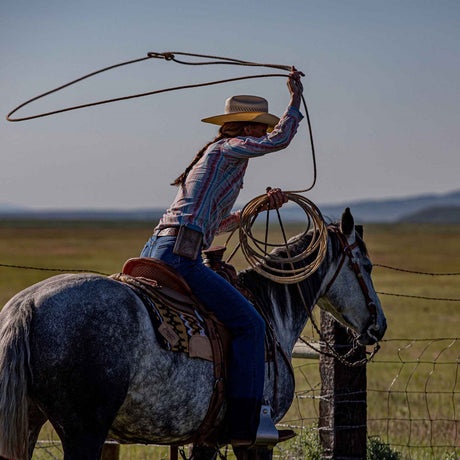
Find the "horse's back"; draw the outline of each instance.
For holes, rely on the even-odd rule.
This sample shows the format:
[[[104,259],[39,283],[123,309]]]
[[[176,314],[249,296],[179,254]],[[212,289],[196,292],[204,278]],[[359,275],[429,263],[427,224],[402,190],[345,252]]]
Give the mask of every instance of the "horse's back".
[[[85,274],[56,276],[25,290],[16,300],[33,306],[29,339],[32,380],[31,395],[45,411],[55,426],[74,419],[80,423],[112,426],[111,435],[125,441],[145,441],[174,440],[187,437],[198,427],[206,412],[212,391],[213,379],[212,363],[199,359],[189,359],[186,354],[166,351],[159,346],[147,312],[140,299],[131,288],[124,284],[102,276]]]
[[[146,316],[141,304],[135,294],[121,284],[104,277],[84,274],[80,275],[59,276],[49,279],[47,283],[37,285],[35,290],[31,289],[28,293],[34,308],[31,324],[30,344],[34,362],[45,365],[46,361],[55,364],[60,361],[65,362],[70,366],[82,356],[90,357],[93,362],[107,363],[113,354],[121,361],[127,348],[136,344],[139,339],[139,329]]]

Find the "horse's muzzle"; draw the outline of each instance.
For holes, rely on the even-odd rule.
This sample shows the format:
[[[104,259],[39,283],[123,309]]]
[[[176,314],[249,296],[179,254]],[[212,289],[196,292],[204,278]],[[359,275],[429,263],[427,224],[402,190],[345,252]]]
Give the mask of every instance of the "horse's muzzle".
[[[373,324],[367,329],[365,333],[359,336],[357,340],[360,345],[372,345],[381,340],[385,334],[387,326],[386,322],[381,326]]]

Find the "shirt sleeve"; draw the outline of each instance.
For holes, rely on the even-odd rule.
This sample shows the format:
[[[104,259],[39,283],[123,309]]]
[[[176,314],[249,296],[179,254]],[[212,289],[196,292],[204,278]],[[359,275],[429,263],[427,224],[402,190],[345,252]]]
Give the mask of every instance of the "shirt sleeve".
[[[229,214],[229,215],[222,220],[217,230],[216,234],[220,234],[233,231],[234,230],[238,228],[240,223],[240,210],[239,210]]]
[[[229,156],[246,159],[251,157],[264,155],[268,153],[280,150],[286,148],[289,144],[297,131],[298,125],[303,116],[296,108],[289,106],[284,114],[272,132],[260,138],[250,137],[240,137],[230,138],[222,144],[222,153]]]

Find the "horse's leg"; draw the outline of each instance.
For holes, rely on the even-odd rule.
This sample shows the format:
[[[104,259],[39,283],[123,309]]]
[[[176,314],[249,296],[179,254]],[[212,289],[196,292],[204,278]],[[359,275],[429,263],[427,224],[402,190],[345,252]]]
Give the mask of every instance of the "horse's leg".
[[[260,448],[256,449],[237,448],[233,450],[238,460],[272,460],[273,454],[273,450]],[[217,448],[209,447],[201,445],[194,445],[191,458],[194,460],[213,460],[217,458]]]
[[[121,353],[110,353],[110,346],[105,353],[103,344],[98,343],[92,349],[86,341],[82,346],[88,346],[89,350],[84,350],[80,353],[76,350],[67,350],[53,362],[49,363],[35,355],[36,371],[34,375],[34,395],[56,431],[62,442],[65,460],[96,460],[100,458],[104,442],[127,393],[129,382],[129,369],[126,356]],[[78,355],[86,357],[80,359]]]
[[[82,387],[72,387],[68,381],[65,387],[72,390],[68,393],[63,395],[62,399],[56,396],[54,405],[48,399],[46,410],[49,419],[56,431],[62,442],[64,453],[64,460],[100,460],[102,449],[110,428],[126,393],[123,389],[123,385],[117,388],[112,382],[111,387],[107,384],[103,386],[106,392],[105,398],[95,383],[93,388],[86,387],[81,381]],[[62,393],[66,393],[65,389]]]
[[[40,431],[43,425],[47,420],[47,418],[39,408],[29,399],[28,410],[28,422],[29,432],[28,447],[29,459],[33,458],[32,457],[33,453]]]
[[[217,456],[217,449],[212,447],[208,447],[203,445],[196,445],[194,444],[191,458],[194,460],[215,460]]]
[[[86,432],[84,436],[72,436],[71,439],[63,439],[64,460],[99,460],[101,457],[103,447],[105,440],[105,435],[97,435],[96,433],[89,435]]]
[[[50,416],[50,420],[59,436],[61,440],[64,452],[64,460],[99,460],[101,456],[103,447],[110,427],[110,423],[100,423],[97,419],[97,414],[94,414],[93,418],[79,414],[75,414],[75,418],[67,412],[66,417],[59,417],[59,422]]]
[[[235,455],[238,460],[271,460],[273,457],[273,450],[269,449],[264,449],[260,448],[258,449],[236,448],[234,451]]]

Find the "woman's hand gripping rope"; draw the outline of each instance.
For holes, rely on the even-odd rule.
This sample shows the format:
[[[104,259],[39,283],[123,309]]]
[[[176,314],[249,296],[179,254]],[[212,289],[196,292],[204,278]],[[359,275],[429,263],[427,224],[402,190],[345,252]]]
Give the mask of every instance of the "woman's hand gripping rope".
[[[281,208],[283,204],[287,203],[289,200],[288,196],[279,188],[274,188],[268,187],[266,188],[268,200],[267,202],[266,200],[260,209],[260,211],[264,211],[277,209]]]
[[[303,92],[303,86],[301,82],[301,77],[306,75],[302,72],[296,70],[294,66],[292,66],[291,71],[288,76],[287,83],[288,88],[291,96],[290,105],[299,110]]]

